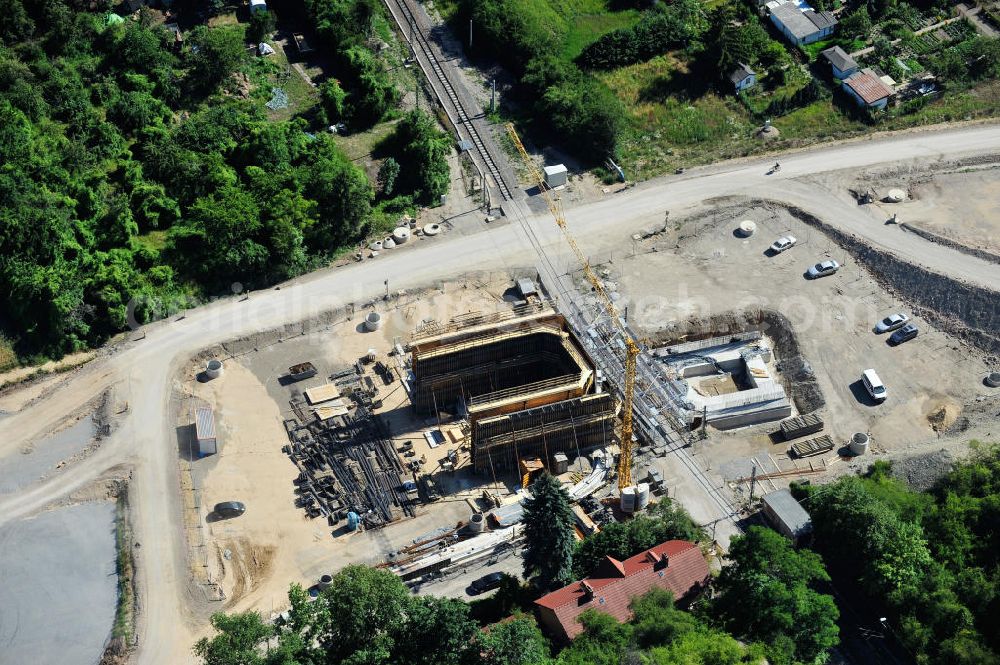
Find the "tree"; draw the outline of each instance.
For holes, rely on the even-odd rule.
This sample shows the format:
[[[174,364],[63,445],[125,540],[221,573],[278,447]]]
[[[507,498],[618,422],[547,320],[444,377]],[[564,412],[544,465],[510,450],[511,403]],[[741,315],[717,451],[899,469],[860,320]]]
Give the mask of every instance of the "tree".
[[[746,535],[732,539],[728,556],[732,564],[724,567],[716,583],[717,596],[712,607],[726,628],[737,635],[774,644],[788,639],[794,646],[795,658],[804,662],[812,661],[839,643],[838,610],[831,596],[819,593],[812,587],[818,582],[825,582],[830,580],[820,556],[807,550],[796,551],[787,539],[772,530],[751,526]]]
[[[374,194],[364,172],[347,158],[328,137],[324,136],[311,144],[309,152],[298,169],[297,179],[303,183],[304,194],[316,202],[319,221],[308,230],[307,241],[311,247],[320,251],[332,251],[346,241],[355,238],[362,232],[369,213]]]
[[[247,29],[247,39],[252,42],[258,43],[269,38],[274,31],[276,26],[274,14],[269,10],[251,12],[249,25]]]
[[[193,203],[183,224],[172,228],[169,237],[172,251],[179,261],[183,261],[191,273],[220,284],[228,284],[236,281],[253,282],[254,276],[265,273],[270,254],[268,248],[262,243],[259,205],[250,194],[235,186],[228,186],[210,196],[199,198]]]
[[[383,195],[387,196],[391,195],[395,187],[396,180],[400,172],[400,167],[398,162],[392,157],[388,157],[383,162],[380,167],[378,172],[377,183],[378,188]]]
[[[313,603],[313,622],[303,636],[307,645],[314,639],[329,662],[376,663],[389,662],[390,655],[397,646],[397,638],[408,639],[403,628],[405,624],[404,612],[408,606],[410,598],[409,592],[398,577],[389,572],[353,564],[343,569],[333,577],[330,585]]]
[[[873,26],[867,7],[863,6],[841,20],[838,27],[840,33],[849,38],[867,40]]]
[[[321,102],[326,115],[326,123],[336,123],[347,119],[349,115],[348,102],[347,103],[348,94],[341,86],[339,81],[335,79],[330,79],[319,84],[319,90]]]
[[[474,650],[478,655],[477,664],[482,665],[539,665],[548,659],[548,644],[533,620],[530,616],[519,615],[510,621],[506,621],[492,625],[488,631],[478,632],[474,644]]]
[[[212,615],[211,624],[218,634],[210,640],[204,637],[197,642],[194,648],[195,654],[200,657],[205,665],[262,665],[266,662],[259,649],[259,645],[274,633],[272,629],[263,623],[259,613],[251,611],[245,613],[230,615],[218,613]]]
[[[190,46],[186,58],[189,69],[186,79],[190,90],[195,94],[203,95],[212,92],[246,60],[243,29],[239,26],[209,28],[200,24],[190,32],[188,39]]]
[[[469,618],[469,607],[466,603],[453,599],[422,596],[411,599],[405,610],[405,624],[400,630],[390,662],[411,665],[460,665],[475,656],[471,648],[479,627]]]
[[[437,203],[441,196],[448,192],[450,185],[450,169],[447,159],[452,150],[450,137],[438,128],[432,116],[420,110],[414,110],[407,114],[397,126],[390,141],[398,158],[397,175],[402,167],[400,178],[395,182],[397,191],[412,193],[415,200],[427,204]]]
[[[525,579],[536,575],[536,585],[545,590],[572,580],[572,558],[574,543],[574,518],[568,494],[557,479],[545,472],[530,486],[531,498],[524,502],[524,529],[526,541],[523,560]]]

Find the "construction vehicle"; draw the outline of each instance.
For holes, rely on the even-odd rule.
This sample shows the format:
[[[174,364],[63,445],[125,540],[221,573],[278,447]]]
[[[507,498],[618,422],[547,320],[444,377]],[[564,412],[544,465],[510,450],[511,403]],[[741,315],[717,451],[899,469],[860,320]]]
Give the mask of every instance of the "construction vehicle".
[[[506,123],[506,129],[528,170],[537,184],[546,204],[584,271],[585,276],[606,310],[612,323],[625,341],[625,370],[620,441],[621,452],[617,471],[619,491],[632,485],[633,409],[633,400],[636,377],[636,361],[641,349],[639,344],[631,335],[623,323],[617,308],[573,236],[569,231],[561,206],[544,182],[544,178],[525,149],[512,123]]]

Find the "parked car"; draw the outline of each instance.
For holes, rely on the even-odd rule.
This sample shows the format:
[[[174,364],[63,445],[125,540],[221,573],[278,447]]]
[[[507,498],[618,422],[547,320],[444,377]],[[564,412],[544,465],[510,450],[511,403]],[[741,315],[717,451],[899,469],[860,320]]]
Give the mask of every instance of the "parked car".
[[[214,511],[219,517],[226,518],[232,518],[240,516],[244,514],[246,510],[245,506],[242,502],[234,501],[228,501],[215,504]]]
[[[483,593],[490,590],[498,588],[504,576],[502,572],[494,572],[483,576],[473,581],[469,586],[470,595],[475,595]]]
[[[887,398],[887,389],[877,374],[874,369],[865,369],[862,374],[862,382],[866,390],[872,399],[881,402]]]
[[[773,253],[778,254],[790,248],[796,244],[798,240],[793,236],[787,235],[779,238],[770,246],[770,249]]]
[[[897,345],[910,340],[916,337],[918,333],[917,325],[909,323],[897,330],[890,336],[888,341],[892,345]]]
[[[840,267],[840,264],[834,260],[828,260],[816,264],[808,269],[807,276],[812,279],[834,274]]]
[[[904,313],[896,313],[883,318],[874,328],[874,332],[880,334],[898,329],[908,323],[909,317]]]

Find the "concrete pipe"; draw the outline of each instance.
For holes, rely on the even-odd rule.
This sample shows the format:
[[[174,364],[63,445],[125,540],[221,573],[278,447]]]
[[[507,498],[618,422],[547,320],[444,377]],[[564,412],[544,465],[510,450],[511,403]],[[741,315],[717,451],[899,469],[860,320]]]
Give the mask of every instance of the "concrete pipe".
[[[383,242],[383,249],[391,249],[396,247],[396,243],[392,237],[387,237]]]
[[[743,237],[749,237],[753,235],[756,231],[757,227],[756,223],[750,220],[745,220],[739,223],[738,230],[739,235]]]
[[[205,373],[209,379],[217,379],[223,374],[223,363],[215,358],[207,362]]]
[[[330,586],[332,582],[332,576],[328,574],[323,574],[319,580],[318,587],[320,590],[324,590]]]
[[[991,372],[985,379],[985,383],[990,387],[1000,387],[1000,372]]]
[[[476,513],[471,516],[469,524],[470,531],[477,533],[482,533],[485,529],[485,520],[482,513]]]
[[[396,244],[398,245],[406,243],[410,237],[410,230],[406,227],[397,227],[393,232],[393,238]]]
[[[374,241],[368,246],[373,251],[380,251],[383,249],[383,245],[382,241]]]
[[[369,331],[375,331],[381,328],[382,325],[381,316],[378,312],[370,312],[365,319],[365,328]]]
[[[870,439],[866,433],[859,432],[853,435],[849,445],[849,448],[852,454],[857,455],[862,455],[866,453],[869,447]]]
[[[431,223],[423,226],[423,234],[427,236],[434,236],[440,233],[441,228],[439,224],[435,223]]]

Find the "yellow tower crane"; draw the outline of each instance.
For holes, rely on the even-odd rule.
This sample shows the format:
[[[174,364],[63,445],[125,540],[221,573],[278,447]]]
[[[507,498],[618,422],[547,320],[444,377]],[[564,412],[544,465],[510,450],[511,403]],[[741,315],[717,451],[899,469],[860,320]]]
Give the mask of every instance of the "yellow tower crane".
[[[524,147],[512,123],[506,123],[506,130],[539,188],[551,213],[583,269],[586,278],[598,296],[617,330],[622,334],[626,349],[622,422],[620,438],[621,453],[618,468],[618,486],[620,490],[632,485],[632,473],[633,399],[636,376],[636,359],[640,352],[640,346],[632,337],[622,322],[617,308],[592,268],[589,261],[568,229],[567,224],[560,205],[545,185],[543,177]]]

